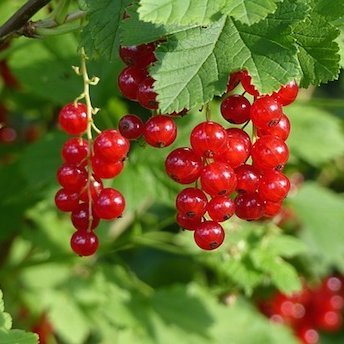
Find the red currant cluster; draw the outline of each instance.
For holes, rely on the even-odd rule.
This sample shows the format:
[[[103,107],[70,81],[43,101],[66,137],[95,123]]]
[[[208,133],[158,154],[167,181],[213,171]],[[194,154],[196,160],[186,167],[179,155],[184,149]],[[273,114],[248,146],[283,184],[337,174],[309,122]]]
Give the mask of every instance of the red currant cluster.
[[[156,101],[156,94],[153,89],[154,80],[148,75],[148,66],[156,60],[154,53],[156,47],[156,43],[151,43],[149,44],[144,44],[136,46],[122,46],[120,49],[120,57],[127,66],[120,74],[118,80],[119,89],[123,95],[130,100],[137,101],[145,108],[153,110],[158,108],[158,104]]]
[[[129,142],[119,131],[112,129],[103,131],[93,140],[88,136],[88,141],[81,137],[84,133],[91,130],[90,126],[92,122],[89,118],[86,104],[80,103],[71,103],[64,106],[60,111],[58,120],[62,129],[70,135],[78,135],[67,140],[64,144],[62,150],[63,165],[58,169],[57,179],[62,188],[56,193],[55,202],[58,209],[65,212],[71,212],[71,221],[76,230],[71,239],[71,246],[74,252],[81,256],[86,256],[94,254],[98,247],[98,239],[94,232],[101,219],[111,220],[121,216],[125,207],[125,200],[120,192],[112,188],[104,188],[101,179],[115,178],[123,170],[123,162],[130,148]]]
[[[229,122],[233,124],[246,124],[251,120],[255,132],[254,143],[243,129],[235,128],[224,128],[221,124],[208,120],[197,125],[192,131],[190,137],[191,148],[187,147],[178,148],[169,154],[165,163],[166,172],[172,179],[181,184],[187,184],[196,183],[195,187],[186,188],[179,193],[176,200],[177,216],[177,222],[182,228],[194,231],[194,238],[197,245],[203,249],[210,250],[214,249],[221,245],[224,239],[224,231],[219,222],[225,221],[234,215],[245,220],[257,220],[263,217],[272,217],[280,211],[282,202],[287,195],[290,188],[290,181],[281,171],[288,159],[289,153],[285,141],[288,137],[290,130],[290,124],[288,119],[283,113],[282,107],[294,101],[298,92],[298,87],[295,82],[291,82],[272,95],[259,95],[250,82],[250,78],[245,70],[231,75],[227,90],[231,92],[240,81],[246,92],[251,94],[254,98],[252,105],[244,95],[231,95],[224,99],[221,105],[222,116]],[[251,156],[252,164],[245,163]],[[205,217],[206,212],[210,220]]]
[[[344,291],[343,278],[331,276],[323,280],[319,286],[315,287],[306,287],[300,292],[289,296],[279,293],[275,294],[270,300],[262,302],[259,306],[263,313],[273,321],[286,324],[291,327],[299,338],[301,343],[308,344],[315,344],[319,343],[319,335],[318,331],[332,332],[336,332],[341,329],[343,320],[344,298]]]

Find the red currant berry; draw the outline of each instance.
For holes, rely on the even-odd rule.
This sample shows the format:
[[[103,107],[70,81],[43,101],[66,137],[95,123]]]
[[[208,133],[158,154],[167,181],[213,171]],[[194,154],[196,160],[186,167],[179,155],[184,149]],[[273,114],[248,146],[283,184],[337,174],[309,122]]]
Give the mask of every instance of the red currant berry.
[[[96,177],[103,179],[108,179],[113,178],[120,174],[122,172],[124,165],[123,161],[109,162],[104,160],[96,155],[95,155],[91,158],[92,168],[93,172]]]
[[[260,137],[266,135],[271,135],[279,138],[284,141],[286,141],[289,136],[290,130],[290,122],[287,116],[283,114],[282,115],[282,116],[278,123],[275,126],[263,129],[258,129],[256,134]]]
[[[166,171],[170,178],[181,184],[188,184],[192,183],[196,181],[200,175],[203,167],[203,163],[201,158],[197,155],[195,153],[192,149],[184,147],[173,150],[167,157],[165,161],[165,167]]]
[[[119,131],[113,129],[109,129],[104,131],[95,138],[94,145],[94,152],[98,157],[103,159],[109,162],[116,162],[125,158],[130,148],[130,144],[128,140],[121,135]]]
[[[87,108],[85,104],[81,103],[77,103],[76,106],[72,103],[69,103],[62,108],[59,113],[58,121],[62,129],[67,133],[71,135],[78,135],[82,134],[86,131],[88,122],[87,113]]]
[[[79,231],[86,231],[89,229],[94,229],[98,226],[100,221],[98,216],[95,215],[93,209],[92,212],[92,216],[90,216],[89,211],[89,204],[87,203],[81,203],[74,209],[73,210],[71,216],[72,223],[75,228]]]
[[[88,175],[85,169],[72,164],[64,164],[57,170],[57,179],[59,183],[63,188],[67,190],[76,192],[80,192],[86,184]]]
[[[271,135],[267,135],[263,136],[256,141],[251,150],[251,154],[253,165],[257,168],[261,170],[266,170],[275,169],[282,170],[289,157],[289,151],[287,145],[282,140]]]
[[[118,86],[123,96],[131,100],[132,100],[136,101],[138,92],[139,86],[143,81],[146,77],[146,73],[145,71],[134,66],[130,66],[126,68],[119,74],[118,81]]]
[[[218,222],[222,222],[227,220],[232,217],[235,212],[235,206],[234,201],[226,196],[217,196],[213,198],[208,202],[207,209],[206,209],[209,215],[212,220]]]
[[[196,154],[209,158],[213,157],[217,154],[220,154],[226,150],[227,146],[227,135],[226,130],[219,124],[211,121],[207,121],[199,124],[193,129],[191,133],[190,138],[191,145]]]
[[[101,180],[99,179],[97,179],[93,176],[92,178],[91,176],[90,187],[91,198],[93,202],[97,199],[100,192],[103,188],[103,184]],[[87,188],[83,188],[85,189],[80,193],[79,198],[79,200],[83,202],[88,203],[89,201],[88,191]]]
[[[64,144],[62,150],[62,157],[64,161],[64,162],[72,164],[86,166],[87,162],[87,158],[89,154],[89,147],[88,143],[85,139],[76,137],[67,140]]]
[[[184,229],[189,230],[195,230],[196,227],[202,222],[202,218],[200,217],[190,217],[184,214],[177,213],[176,220],[179,226]]]
[[[297,335],[300,340],[301,340],[301,344],[318,344],[320,339],[319,334],[313,327],[304,325],[297,329]]]
[[[82,256],[88,256],[92,255],[96,252],[99,245],[98,239],[96,235],[92,232],[82,231],[77,231],[72,235],[70,243],[72,249],[77,255]]]
[[[175,141],[177,134],[177,128],[174,121],[170,117],[162,115],[157,115],[152,117],[146,122],[144,130],[144,137],[146,142],[150,145],[154,147],[162,148],[171,145]]]
[[[231,123],[236,124],[241,124],[247,122],[250,118],[250,111],[251,105],[249,101],[244,96],[240,95],[232,95],[222,101],[221,106],[221,113],[224,119]]]
[[[140,83],[138,90],[137,97],[138,101],[142,107],[153,110],[158,108],[158,103],[156,99],[157,94],[154,90],[153,85],[154,81],[151,77],[147,77],[145,80]]]
[[[235,190],[237,181],[236,176],[232,168],[227,164],[220,162],[214,162],[204,167],[201,173],[200,178],[202,189],[211,196],[213,197],[217,195],[229,195]]]
[[[197,245],[204,250],[213,250],[219,247],[223,243],[225,235],[224,231],[221,225],[214,221],[204,221],[197,226],[194,232],[194,239]]]
[[[254,167],[250,165],[242,165],[235,169],[235,171],[237,179],[237,185],[236,190],[239,192],[253,193],[257,191],[260,183],[261,177],[261,175],[259,171]]]
[[[235,212],[238,217],[245,220],[256,220],[260,218],[264,215],[264,203],[259,197],[257,193],[244,193],[238,195],[235,199]]]
[[[281,105],[285,106],[290,104],[294,102],[297,96],[299,89],[297,84],[294,80],[283,86],[282,85],[280,89],[278,92],[274,92],[272,95]]]
[[[331,293],[339,293],[343,291],[344,287],[342,282],[340,278],[333,276],[326,278],[323,283],[324,285],[324,289]]]
[[[268,96],[264,96],[255,100],[251,107],[250,115],[253,125],[261,129],[266,129],[274,126],[278,123],[281,118],[283,113],[281,105],[272,97]]]
[[[194,217],[201,217],[204,215],[207,203],[207,198],[203,191],[197,188],[186,188],[181,191],[178,195],[176,199],[176,207],[179,213],[186,216],[191,218]]]
[[[279,202],[283,200],[287,195],[290,189],[290,182],[288,178],[283,174],[278,171],[273,170],[269,171],[265,171],[263,175],[259,187],[258,191],[259,195],[263,200],[273,202]]]
[[[100,218],[110,220],[115,219],[121,216],[125,208],[125,200],[120,192],[112,188],[104,188],[99,194],[98,198],[94,204],[94,211]]]
[[[246,132],[241,129],[233,128],[227,130],[227,149],[220,154],[216,154],[215,157],[216,160],[225,162],[229,164],[232,168],[236,168],[246,162],[250,155],[251,146],[251,142]]]
[[[272,217],[277,215],[281,210],[282,206],[282,202],[277,202],[265,201],[265,205],[264,216],[267,217]]]
[[[341,313],[338,311],[334,311],[332,310],[323,312],[325,311],[321,310],[315,311],[314,320],[317,327],[321,330],[329,332],[336,332],[340,330],[343,321]]]
[[[15,129],[8,127],[3,127],[1,128],[0,129],[0,142],[6,144],[14,143],[17,138],[17,132]]]
[[[144,44],[136,46],[121,46],[119,53],[122,61],[128,65],[133,65],[144,68],[156,60],[154,53],[155,49],[155,43],[150,43],[148,44]]]
[[[251,77],[246,70],[243,70],[241,73],[240,80],[242,85],[246,92],[247,92],[253,96],[257,97],[258,95],[259,97],[259,93],[256,89],[252,83],[252,79]]]
[[[242,71],[237,71],[239,72],[234,72],[230,74],[230,76],[229,80],[227,84],[227,93],[230,92],[235,89],[240,82],[241,80]]]
[[[144,124],[140,117],[133,115],[129,114],[122,117],[119,122],[119,131],[123,137],[124,137],[129,140],[135,140],[139,138],[143,133],[144,129]]]
[[[79,195],[77,192],[65,190],[66,189],[61,189],[59,190],[58,190],[55,196],[55,201],[56,207],[60,210],[64,212],[68,212],[71,211],[77,207],[79,203]]]

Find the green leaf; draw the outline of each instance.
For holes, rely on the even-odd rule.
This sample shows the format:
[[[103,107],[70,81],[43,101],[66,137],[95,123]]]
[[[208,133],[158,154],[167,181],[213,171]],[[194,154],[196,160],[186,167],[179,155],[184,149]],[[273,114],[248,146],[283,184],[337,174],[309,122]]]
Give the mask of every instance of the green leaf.
[[[315,11],[319,13],[321,15],[332,20],[339,19],[343,17],[344,15],[344,2],[341,0],[330,0],[332,1],[324,0],[317,0],[316,2]]]
[[[20,330],[11,330],[12,322],[11,318],[9,314],[4,312],[4,308],[3,295],[0,289],[0,343],[5,344],[38,344],[38,337],[36,334],[30,333]]]
[[[326,18],[321,16],[314,11],[307,17],[305,21],[301,22],[294,26],[293,33],[299,50],[298,57],[302,72],[301,87],[308,87],[310,84],[317,85],[336,79],[338,77],[340,68],[339,67],[340,56],[338,53],[339,49],[338,45],[334,40],[339,36],[339,30],[330,24]]]
[[[292,43],[285,34],[285,27],[271,18],[267,18],[264,22],[249,27],[233,21],[228,17],[224,17],[207,28],[196,28],[174,35],[167,43],[159,47],[157,51],[158,61],[151,69],[152,75],[156,81],[154,87],[158,94],[159,105],[162,112],[171,112],[202,105],[210,100],[216,95],[221,95],[225,90],[229,73],[235,70],[246,68],[251,75],[254,83],[261,92],[266,93],[278,88],[298,75],[298,65],[295,57],[296,51]]]
[[[120,34],[121,44],[126,46],[131,45],[136,45],[155,41],[172,34],[178,33],[197,26],[196,24],[188,25],[177,25],[173,24],[169,25],[157,25],[152,23],[146,22],[139,20],[139,16],[137,10],[137,6],[130,6],[127,11],[129,17],[122,21],[120,27]]]
[[[280,290],[285,293],[289,293],[301,290],[301,283],[297,273],[296,269],[289,264],[284,261],[279,257],[274,255],[272,251],[264,251],[260,249],[253,250],[250,255],[255,265],[264,271],[270,276],[272,281],[276,286]]]
[[[140,15],[140,19],[147,22],[151,22],[157,24],[177,24],[181,25],[190,24],[208,25],[219,17],[220,13],[232,16],[235,19],[249,25],[253,24],[263,19],[269,14],[274,12],[277,8],[277,3],[282,0],[266,0],[257,2],[256,0],[219,0],[215,1],[201,0],[164,0],[160,1],[148,0],[140,0],[140,6],[138,10]]]
[[[87,0],[89,10],[88,13],[88,23],[81,33],[81,39],[80,46],[84,46],[87,54],[92,57],[104,56],[109,61],[113,60],[118,56],[119,44],[119,28],[125,9],[131,1],[129,0],[120,0],[116,1],[110,0],[99,0],[97,1]]]
[[[344,135],[342,130],[340,121],[329,113],[317,107],[296,104],[286,108],[285,110],[291,120],[292,128],[288,143],[291,153],[297,157],[308,162],[314,166],[318,166],[327,162],[343,154],[344,152]]]
[[[203,25],[211,23],[211,18],[225,5],[226,0],[209,1],[207,0],[158,0],[160,1],[152,0],[140,0],[140,6],[138,10],[141,20],[159,24],[177,24],[181,25],[190,24],[201,24]]]
[[[282,0],[267,0],[263,1],[251,0],[227,0],[225,6],[222,10],[223,13],[233,16],[237,20],[241,21],[241,22],[246,24],[251,25],[265,18],[269,14],[274,12],[277,8],[277,3]]]
[[[277,256],[281,256],[289,258],[305,253],[307,250],[307,246],[301,241],[299,239],[289,235],[277,235],[275,236],[270,236],[266,238],[263,238],[262,246],[263,246],[265,250],[272,253]]]
[[[344,233],[343,229],[344,217],[344,200],[342,196],[335,193],[316,184],[308,182],[303,185],[303,186],[294,197],[290,197],[289,199],[303,225],[300,235],[308,246],[310,251],[315,257],[319,257],[328,267],[336,267],[344,272]]]

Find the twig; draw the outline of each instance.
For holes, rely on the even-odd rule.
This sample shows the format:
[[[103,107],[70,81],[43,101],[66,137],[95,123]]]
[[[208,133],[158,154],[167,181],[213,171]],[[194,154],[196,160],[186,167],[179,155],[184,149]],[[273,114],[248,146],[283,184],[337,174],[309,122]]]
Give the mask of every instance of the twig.
[[[36,14],[39,10],[49,3],[52,0],[29,0],[3,24],[0,28],[0,43],[5,40],[8,36],[13,34],[24,26],[32,16]]]

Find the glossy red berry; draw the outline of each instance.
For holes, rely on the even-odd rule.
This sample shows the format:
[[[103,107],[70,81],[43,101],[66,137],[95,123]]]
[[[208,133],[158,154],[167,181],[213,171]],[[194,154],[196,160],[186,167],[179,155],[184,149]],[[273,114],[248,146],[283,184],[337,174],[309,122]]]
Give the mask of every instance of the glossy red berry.
[[[216,196],[209,201],[207,205],[207,209],[208,214],[212,220],[218,222],[222,222],[227,220],[233,216],[235,212],[235,206],[234,201],[226,196]]]
[[[139,86],[143,81],[146,77],[146,71],[143,70],[135,66],[129,66],[122,71],[119,75],[118,80],[118,86],[123,96],[131,100],[137,101],[138,92]]]
[[[271,127],[263,129],[258,129],[256,134],[260,137],[266,135],[271,135],[279,138],[284,141],[286,141],[289,136],[290,130],[290,122],[287,116],[283,114],[281,118],[277,124]]]
[[[219,247],[223,243],[225,235],[224,231],[221,225],[214,221],[204,221],[197,226],[194,232],[194,239],[197,245],[204,250],[213,250]]]
[[[101,180],[96,178],[93,175],[89,184],[90,190],[91,198],[93,202],[97,199],[100,192],[103,188],[103,184]],[[87,188],[84,188],[82,192],[81,192],[79,196],[79,200],[83,202],[88,203],[89,199],[88,191]]]
[[[64,144],[62,150],[62,157],[64,161],[64,162],[72,164],[86,166],[87,162],[87,158],[89,154],[89,147],[88,143],[85,139],[77,137],[75,137],[68,139]]]
[[[264,215],[264,203],[259,197],[257,193],[243,193],[238,195],[235,199],[235,214],[240,218],[246,220],[256,220],[260,218]]]
[[[221,113],[224,119],[231,123],[236,124],[242,124],[250,120],[250,111],[251,105],[249,101],[244,96],[240,95],[232,95],[223,100],[221,104]]]
[[[234,128],[226,129],[227,135],[227,147],[225,151],[219,154],[214,155],[216,160],[228,163],[233,169],[245,163],[250,156],[251,146],[251,142],[249,137],[247,133],[241,129]]]
[[[75,228],[79,231],[86,231],[89,229],[94,229],[98,226],[100,221],[98,216],[96,216],[92,209],[92,220],[89,213],[89,204],[87,203],[81,203],[74,209],[73,210],[71,216],[72,223]]]
[[[274,92],[272,95],[281,105],[285,106],[290,104],[294,102],[297,97],[299,89],[297,84],[294,80],[283,86],[282,85],[280,89],[278,92]]]
[[[265,172],[264,173],[261,180],[258,191],[259,195],[263,200],[273,202],[279,202],[283,200],[287,195],[290,189],[290,182],[288,178],[283,173],[274,170],[270,170]]]
[[[278,123],[281,118],[283,114],[281,105],[271,96],[264,96],[255,100],[252,104],[250,114],[253,125],[258,128],[262,129],[266,129],[274,126]]]
[[[139,138],[143,134],[144,128],[144,124],[140,117],[139,117],[135,115],[130,114],[123,116],[120,120],[118,126],[120,132],[122,136],[129,140],[135,140]]]
[[[264,216],[267,217],[272,217],[277,215],[281,210],[282,206],[282,202],[277,202],[265,201],[265,205]]]
[[[17,131],[13,128],[7,127],[3,127],[1,128],[0,129],[0,143],[9,144],[15,142],[17,138]]]
[[[315,329],[311,326],[307,326],[307,324],[306,324],[297,329],[297,335],[301,342],[301,344],[318,344],[319,342],[320,337],[319,334],[316,329]]]
[[[191,133],[190,138],[191,145],[196,154],[203,156],[208,158],[213,157],[217,154],[220,154],[226,150],[227,144],[227,134],[225,129],[219,124],[211,121],[207,121],[199,124],[193,129]]]
[[[327,311],[323,311],[319,310],[321,311],[316,311],[314,315],[314,321],[317,327],[321,330],[329,332],[335,332],[339,331],[342,325],[343,319],[341,314],[339,311],[331,310]]]
[[[202,218],[200,217],[190,217],[184,214],[182,214],[178,213],[176,217],[176,221],[181,228],[188,230],[195,230],[202,221]]]
[[[120,174],[122,172],[124,165],[123,161],[119,160],[120,161],[112,162],[106,161],[96,155],[95,155],[91,158],[92,168],[93,172],[96,177],[103,179],[108,179],[113,178]]]
[[[56,207],[60,210],[64,212],[68,212],[71,211],[77,207],[79,203],[79,195],[77,192],[65,190],[66,189],[61,189],[59,190],[58,190],[55,196],[55,201]]]
[[[63,188],[67,190],[76,192],[80,192],[86,184],[87,180],[87,173],[85,169],[72,164],[64,164],[57,170],[57,179],[59,183]]]
[[[148,44],[137,45],[131,46],[121,46],[119,53],[122,61],[128,65],[133,65],[144,68],[156,60],[154,53],[155,49],[155,43],[150,43]]]
[[[82,256],[88,256],[92,255],[96,252],[99,245],[98,239],[96,235],[92,232],[82,231],[77,231],[72,235],[70,243],[72,249],[77,255]]]
[[[87,108],[85,104],[81,103],[77,103],[76,106],[72,103],[69,103],[62,108],[59,113],[58,120],[61,127],[65,132],[71,135],[78,135],[82,134],[86,131],[88,122],[87,113]]]
[[[97,216],[98,216],[102,219],[110,220],[115,219],[121,216],[125,208],[125,200],[120,192],[112,188],[104,188],[99,194],[98,198],[94,204],[94,210]]]
[[[257,191],[260,183],[261,177],[261,173],[254,167],[250,165],[242,165],[235,169],[235,171],[237,179],[237,185],[236,190],[239,192],[253,193]]]
[[[230,92],[235,89],[240,82],[241,80],[242,71],[237,71],[239,72],[234,72],[230,74],[230,77],[227,84],[227,92]]]
[[[156,99],[157,95],[153,87],[154,79],[150,78],[152,77],[148,77],[140,83],[138,90],[137,97],[138,101],[142,107],[153,110],[158,108],[158,103]]]
[[[237,181],[236,176],[232,168],[228,164],[220,162],[214,162],[204,167],[201,173],[200,178],[202,189],[212,197],[219,195],[229,195],[235,190]]]
[[[188,184],[192,183],[196,181],[200,175],[203,167],[203,162],[201,158],[190,148],[183,147],[173,150],[167,157],[165,161],[165,169],[170,178],[181,184]]]
[[[144,129],[144,137],[146,142],[151,146],[161,148],[166,147],[170,145],[175,141],[177,134],[177,128],[173,119],[167,116],[161,115],[157,115],[151,117],[146,123]]]
[[[176,207],[179,213],[186,216],[191,218],[194,217],[202,217],[205,212],[207,204],[207,198],[203,191],[197,188],[186,188],[181,191],[177,196],[176,201]]]
[[[287,145],[282,140],[271,135],[267,135],[263,136],[256,141],[251,150],[251,154],[253,165],[257,168],[261,170],[266,170],[273,169],[282,170],[289,157],[289,151]]]
[[[258,95],[259,97],[259,93],[256,89],[252,83],[252,79],[251,77],[246,70],[243,70],[241,73],[240,80],[242,85],[246,92],[247,92],[253,96],[257,97]]]
[[[116,162],[125,158],[129,150],[130,146],[129,141],[120,134],[120,132],[114,129],[109,129],[104,131],[95,138],[94,145],[94,152],[96,156],[110,162]]]

